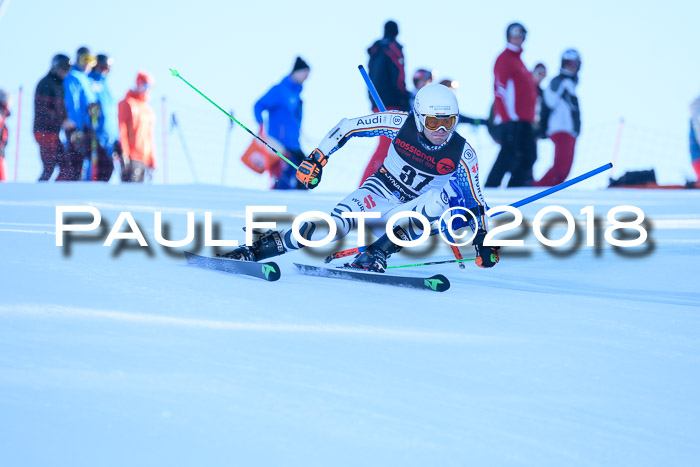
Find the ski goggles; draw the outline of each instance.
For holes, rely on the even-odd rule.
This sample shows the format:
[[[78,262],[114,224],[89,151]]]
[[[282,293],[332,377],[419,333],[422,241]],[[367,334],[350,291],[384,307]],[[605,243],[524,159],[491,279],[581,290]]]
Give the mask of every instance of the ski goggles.
[[[451,131],[456,126],[457,122],[457,115],[443,116],[421,115],[422,123],[425,128],[432,131],[436,131],[443,127],[447,131]]]

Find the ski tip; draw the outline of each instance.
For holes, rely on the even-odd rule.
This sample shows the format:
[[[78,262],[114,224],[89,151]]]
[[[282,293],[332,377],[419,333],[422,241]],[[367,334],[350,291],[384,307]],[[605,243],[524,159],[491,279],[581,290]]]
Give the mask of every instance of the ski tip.
[[[424,280],[424,284],[427,289],[432,290],[438,292],[443,292],[448,290],[451,285],[448,278],[441,274],[438,274]]]
[[[260,263],[265,280],[270,281],[270,282],[279,280],[281,276],[281,271],[277,263],[271,262],[266,263]]]
[[[172,76],[177,77],[179,76],[179,74],[177,70],[170,68],[169,67],[170,73],[171,71]]]

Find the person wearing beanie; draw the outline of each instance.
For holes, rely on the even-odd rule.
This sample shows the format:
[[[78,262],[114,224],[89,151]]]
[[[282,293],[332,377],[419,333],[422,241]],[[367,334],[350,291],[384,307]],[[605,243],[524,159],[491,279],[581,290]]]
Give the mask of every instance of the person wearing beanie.
[[[87,75],[95,64],[96,60],[87,47],[80,47],[77,51],[75,64],[63,81],[64,93],[64,102],[68,121],[64,127],[66,131],[66,136],[69,142],[67,155],[59,160],[60,171],[56,181],[78,181],[86,178],[82,171],[84,161],[89,160],[90,155],[93,126],[92,122],[99,112],[99,107],[89,79]]]
[[[120,144],[117,148],[117,153],[119,157],[122,175],[122,182],[133,182],[142,183],[146,178],[146,173],[150,174],[155,168],[154,133],[155,113],[148,103],[149,91],[154,81],[150,74],[140,71],[137,75],[134,89],[128,91],[125,97],[118,105],[119,138]]]
[[[296,72],[300,70],[310,70],[310,68],[308,64],[304,61],[304,59],[298,56],[299,57],[296,57],[295,63],[292,70],[292,73]]]
[[[67,55],[59,53],[52,58],[50,70],[37,84],[34,100],[34,118],[33,131],[35,139],[39,145],[39,150],[43,168],[38,181],[48,181],[52,176],[56,167],[65,155],[65,149],[60,138],[60,131],[70,129],[72,124],[67,118],[64,97],[63,81],[71,70],[72,62]]]
[[[576,49],[568,49],[563,53],[560,74],[551,80],[543,93],[543,105],[548,113],[546,123],[541,121],[541,125],[546,125],[546,136],[552,140],[555,148],[553,165],[547,172],[535,185],[540,187],[553,186],[564,182],[568,176],[573,163],[576,139],[580,133],[581,122],[579,104],[576,89],[579,79],[578,75],[581,65],[581,57]]]
[[[396,41],[399,31],[396,21],[389,20],[384,25],[384,37],[376,41],[367,51],[369,55],[368,74],[377,91],[379,96],[387,110],[392,110],[406,112],[410,110],[412,97],[410,92],[406,89],[405,79],[404,56],[402,50],[402,45]],[[377,149],[370,159],[361,178],[360,185],[380,167],[385,159],[390,146],[390,139],[381,136]],[[373,112],[378,112],[379,108],[370,95],[369,97]]]
[[[310,74],[310,67],[304,59],[298,56],[295,60],[291,72],[264,94],[254,105],[254,114],[259,127],[260,135],[279,144],[277,148],[291,161],[296,165],[300,164],[305,156],[299,141],[302,121],[302,102],[301,95],[303,84]],[[296,180],[296,168],[280,159],[271,161],[269,168],[273,189],[305,189],[303,185]],[[264,114],[267,113],[267,132],[265,132]]]
[[[0,88],[0,182],[7,182],[5,159],[5,150],[9,137],[9,131],[5,123],[7,118],[11,115],[10,109],[11,107],[11,99],[9,94],[4,89]]]
[[[119,132],[116,103],[106,83],[106,79],[111,70],[113,59],[105,54],[98,54],[96,58],[96,65],[88,75],[101,110],[95,130],[97,141],[97,167],[93,167],[93,181],[109,181],[114,170],[112,155],[119,139]]]
[[[521,60],[522,46],[526,38],[527,31],[521,23],[510,23],[506,29],[507,48],[498,56],[494,65],[494,99],[492,127],[489,132],[502,147],[488,176],[485,187],[499,187],[506,173],[510,173],[509,187],[531,186],[533,184],[532,169],[537,157],[535,137],[532,126],[535,119],[535,110],[537,95],[537,88],[532,74]]]

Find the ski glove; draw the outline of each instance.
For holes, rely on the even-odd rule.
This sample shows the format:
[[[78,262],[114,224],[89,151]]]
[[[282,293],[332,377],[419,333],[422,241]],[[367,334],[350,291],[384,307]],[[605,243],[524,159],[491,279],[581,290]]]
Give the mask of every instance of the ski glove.
[[[299,166],[296,173],[296,177],[308,190],[317,187],[321,179],[322,169],[326,164],[328,159],[317,147]]]
[[[488,246],[484,246],[483,244],[486,234],[486,230],[479,230],[473,241],[476,252],[476,256],[475,261],[476,265],[482,268],[492,268],[499,260],[498,247]]]

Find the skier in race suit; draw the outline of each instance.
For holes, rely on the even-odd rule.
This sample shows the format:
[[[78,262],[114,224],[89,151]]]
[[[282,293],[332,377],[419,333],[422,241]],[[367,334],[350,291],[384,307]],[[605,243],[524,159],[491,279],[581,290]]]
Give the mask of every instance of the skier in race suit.
[[[381,221],[386,221],[396,212],[413,211],[424,216],[431,223],[437,221],[448,208],[458,206],[473,212],[473,217],[465,216],[476,235],[473,242],[476,250],[476,264],[481,267],[493,267],[499,260],[497,248],[483,245],[487,227],[485,212],[488,208],[480,188],[477,156],[470,144],[455,131],[459,113],[456,97],[450,89],[440,84],[431,84],[421,89],[416,95],[412,113],[382,112],[359,118],[341,120],[301,164],[297,172],[297,179],[309,189],[315,188],[320,180],[323,168],[331,155],[353,137],[387,136],[393,141],[382,167],[359,188],[347,196],[333,208],[331,216],[337,227],[336,240],[345,236],[357,225],[357,219],[341,217],[343,213],[358,212],[381,212]],[[293,237],[291,228],[279,231],[268,231],[250,246],[242,246],[222,256],[240,260],[259,261],[304,247]],[[400,249],[384,234],[356,257],[350,267],[377,272],[385,272],[388,257]],[[419,219],[405,217],[393,228],[394,236],[405,241],[415,240],[423,234],[423,226]],[[299,232],[304,239],[314,241],[325,238],[326,233],[319,232],[317,222],[302,222]]]

